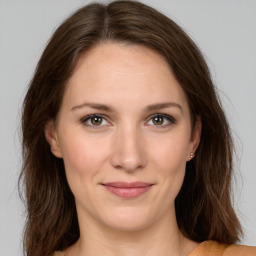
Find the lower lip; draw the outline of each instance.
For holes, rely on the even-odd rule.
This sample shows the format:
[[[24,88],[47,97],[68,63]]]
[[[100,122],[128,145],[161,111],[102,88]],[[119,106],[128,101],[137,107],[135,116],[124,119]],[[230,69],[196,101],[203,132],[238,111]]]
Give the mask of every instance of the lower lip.
[[[120,197],[125,198],[134,198],[138,197],[148,191],[151,187],[151,185],[143,187],[132,187],[128,188],[120,187],[116,187],[105,185],[104,186],[105,188],[112,193]]]

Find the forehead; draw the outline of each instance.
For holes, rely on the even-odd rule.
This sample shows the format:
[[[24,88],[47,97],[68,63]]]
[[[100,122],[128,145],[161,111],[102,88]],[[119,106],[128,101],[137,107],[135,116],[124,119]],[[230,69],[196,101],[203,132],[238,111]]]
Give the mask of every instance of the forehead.
[[[151,104],[160,102],[175,101],[180,104],[187,104],[185,95],[181,87],[172,72],[164,57],[152,50],[144,46],[136,45],[123,45],[112,43],[105,43],[96,46],[81,57],[68,83],[66,92],[63,100],[68,104],[80,104],[84,101],[96,101],[103,102],[107,104],[111,104],[118,103],[123,105],[128,104],[134,104],[137,106],[144,104]]]

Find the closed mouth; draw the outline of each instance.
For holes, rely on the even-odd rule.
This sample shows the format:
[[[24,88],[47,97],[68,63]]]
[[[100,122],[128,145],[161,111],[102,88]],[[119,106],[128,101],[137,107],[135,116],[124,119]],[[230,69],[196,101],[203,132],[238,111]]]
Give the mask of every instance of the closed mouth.
[[[102,184],[107,190],[116,195],[123,198],[134,198],[138,197],[146,192],[151,188],[153,184],[142,182],[109,182],[111,183],[106,183]]]

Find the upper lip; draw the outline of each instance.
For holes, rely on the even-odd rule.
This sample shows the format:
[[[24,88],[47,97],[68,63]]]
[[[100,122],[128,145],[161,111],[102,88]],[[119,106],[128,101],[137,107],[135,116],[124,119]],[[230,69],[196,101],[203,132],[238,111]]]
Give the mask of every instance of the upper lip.
[[[115,182],[103,183],[102,185],[114,187],[121,188],[134,188],[145,187],[153,185],[154,184],[139,181],[135,182],[129,182],[117,181],[119,182]]]

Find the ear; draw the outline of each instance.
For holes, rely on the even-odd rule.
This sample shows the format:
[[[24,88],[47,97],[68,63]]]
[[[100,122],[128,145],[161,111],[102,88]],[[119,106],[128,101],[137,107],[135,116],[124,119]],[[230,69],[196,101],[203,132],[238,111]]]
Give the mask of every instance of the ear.
[[[195,153],[199,145],[201,136],[202,128],[202,123],[201,118],[200,116],[196,116],[195,125],[192,131],[191,138],[191,149],[189,153],[188,160],[188,161],[192,159],[195,155],[197,153]],[[191,154],[192,152],[192,156]]]
[[[45,126],[44,131],[46,139],[50,146],[51,151],[53,155],[59,158],[62,158],[62,156],[60,148],[59,143],[55,126],[53,120],[49,121],[48,121]]]

